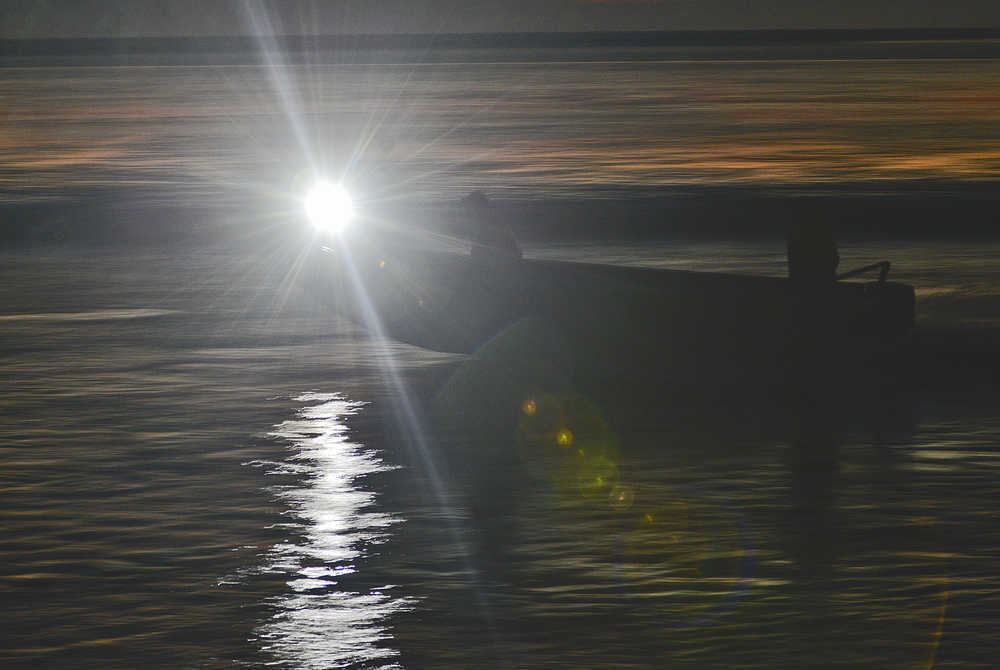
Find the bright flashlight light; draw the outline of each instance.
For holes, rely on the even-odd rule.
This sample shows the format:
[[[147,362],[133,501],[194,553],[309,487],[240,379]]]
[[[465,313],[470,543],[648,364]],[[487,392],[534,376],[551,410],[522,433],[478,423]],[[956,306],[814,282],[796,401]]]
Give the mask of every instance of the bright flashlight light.
[[[347,191],[340,185],[322,181],[314,185],[307,194],[304,204],[307,216],[312,225],[320,230],[334,232],[338,232],[349,223],[354,213],[353,203]]]

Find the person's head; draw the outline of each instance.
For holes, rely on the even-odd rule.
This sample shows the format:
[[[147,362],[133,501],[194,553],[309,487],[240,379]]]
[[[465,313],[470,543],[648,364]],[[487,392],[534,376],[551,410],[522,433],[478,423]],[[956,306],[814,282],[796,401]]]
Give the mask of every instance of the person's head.
[[[461,201],[461,208],[464,215],[471,218],[479,218],[485,216],[488,212],[490,207],[490,203],[488,199],[482,192],[477,190],[464,197]]]

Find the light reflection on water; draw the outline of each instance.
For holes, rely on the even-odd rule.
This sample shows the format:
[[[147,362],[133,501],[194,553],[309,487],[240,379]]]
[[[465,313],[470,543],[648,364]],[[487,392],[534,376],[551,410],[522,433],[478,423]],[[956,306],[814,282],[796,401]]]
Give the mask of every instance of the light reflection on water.
[[[270,562],[261,569],[286,574],[291,592],[274,600],[275,614],[257,633],[261,648],[275,657],[280,664],[296,668],[328,668],[362,663],[365,667],[399,667],[389,661],[398,654],[385,627],[386,617],[412,607],[413,600],[395,596],[390,583],[354,592],[341,585],[341,579],[360,570],[358,564],[373,547],[387,540],[389,528],[401,518],[371,509],[376,494],[360,488],[360,480],[368,475],[393,469],[370,450],[348,440],[345,418],[359,411],[362,405],[335,394],[305,393],[294,400],[310,404],[299,411],[297,418],[280,423],[271,436],[287,443],[293,453],[282,463],[263,463],[270,475],[293,475],[298,485],[276,487],[276,495],[288,505],[289,528],[295,528],[297,539],[276,544],[267,555]]]
[[[8,254],[0,271],[5,320],[0,321],[0,379],[9,384],[0,395],[0,596],[11,607],[0,608],[0,666],[13,667],[187,668],[281,663],[289,667],[737,667],[991,667],[1000,646],[997,574],[1000,429],[994,398],[954,387],[879,401],[865,411],[809,417],[730,406],[687,409],[655,396],[626,407],[598,406],[620,445],[616,484],[630,490],[623,510],[580,486],[575,470],[525,470],[523,453],[494,433],[437,436],[432,446],[451,462],[448,507],[428,496],[427,476],[391,429],[392,391],[381,380],[379,350],[361,333],[291,300],[276,314],[273,289],[231,252],[120,259],[68,252],[54,257]],[[887,255],[921,287],[956,286],[954,293],[921,301],[923,314],[976,316],[995,303],[967,290],[996,273],[995,248],[956,244],[935,249],[886,244],[848,250],[859,257]],[[604,257],[644,264],[659,258],[756,272],[777,262],[767,249],[672,245],[642,249],[603,248]],[[455,360],[400,345],[391,349],[407,382],[418,385]],[[945,273],[934,260],[936,252],[976,262]],[[480,588],[494,619],[485,623],[473,595]],[[665,520],[651,532],[636,525],[646,513]],[[570,424],[575,446],[586,449],[587,429]],[[572,249],[533,249],[535,255],[571,256]],[[472,571],[459,552],[472,546]],[[27,318],[36,314],[69,314],[72,318]],[[302,388],[344,392],[302,394]]]

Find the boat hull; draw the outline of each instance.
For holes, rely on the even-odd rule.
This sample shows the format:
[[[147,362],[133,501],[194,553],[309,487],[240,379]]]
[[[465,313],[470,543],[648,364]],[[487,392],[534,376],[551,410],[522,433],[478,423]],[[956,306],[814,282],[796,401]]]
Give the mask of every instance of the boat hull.
[[[615,379],[742,381],[800,364],[803,358],[874,365],[911,331],[914,318],[914,292],[911,286],[895,283],[840,282],[822,290],[801,290],[782,278],[647,269],[568,262],[498,259],[484,261],[454,253],[394,251],[354,245],[315,248],[308,254],[299,273],[304,285],[334,310],[387,337],[432,350],[470,354],[520,321],[530,318],[549,330],[576,378],[597,381]]]

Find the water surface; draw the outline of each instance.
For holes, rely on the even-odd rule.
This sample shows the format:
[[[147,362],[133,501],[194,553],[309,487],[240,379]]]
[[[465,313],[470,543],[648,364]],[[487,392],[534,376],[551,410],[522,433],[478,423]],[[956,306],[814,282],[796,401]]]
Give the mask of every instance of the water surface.
[[[596,667],[985,667],[997,649],[996,524],[998,422],[994,400],[951,389],[886,397],[876,406],[840,414],[751,403],[685,406],[646,396],[623,405],[573,392],[537,398],[537,414],[513,419],[509,431],[457,432],[439,427],[421,407],[460,359],[380,341],[316,308],[255,260],[206,249],[184,255],[144,252],[23,252],[4,255],[2,337],[2,566],[4,657],[7,666],[200,667],[278,663],[293,667]],[[922,317],[984,319],[982,286],[996,267],[992,249],[958,244],[945,248],[895,244],[845,247],[845,258],[891,255],[904,279],[920,280]],[[684,267],[754,272],[778,271],[780,249],[676,244],[660,247],[537,247],[528,255]],[[574,437],[569,446],[535,424],[555,409]],[[958,271],[940,273],[931,253],[948,253],[965,260]]]

